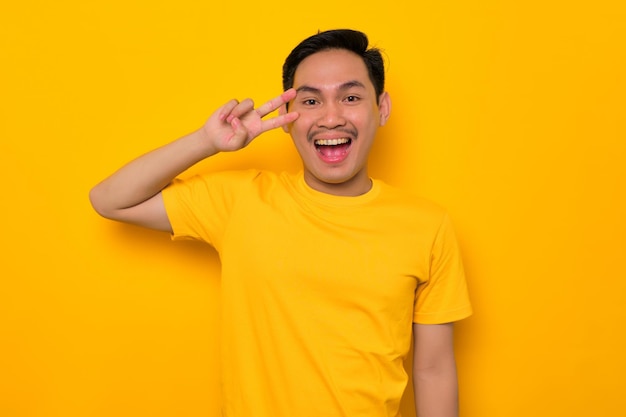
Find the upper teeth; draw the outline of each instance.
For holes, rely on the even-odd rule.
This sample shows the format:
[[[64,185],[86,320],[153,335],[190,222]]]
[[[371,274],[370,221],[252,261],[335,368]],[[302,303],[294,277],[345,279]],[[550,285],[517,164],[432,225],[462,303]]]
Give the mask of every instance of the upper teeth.
[[[337,145],[341,144],[348,143],[349,139],[347,138],[339,138],[337,139],[320,139],[315,141],[315,144],[318,145],[324,146]]]

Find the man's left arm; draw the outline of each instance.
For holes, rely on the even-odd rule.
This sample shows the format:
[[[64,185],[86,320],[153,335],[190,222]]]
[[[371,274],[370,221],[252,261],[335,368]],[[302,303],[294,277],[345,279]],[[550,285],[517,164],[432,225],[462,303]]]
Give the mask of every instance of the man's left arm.
[[[416,408],[418,417],[458,417],[458,387],[456,365],[453,343],[453,323],[439,324],[421,324],[413,323],[414,345],[413,378]]]

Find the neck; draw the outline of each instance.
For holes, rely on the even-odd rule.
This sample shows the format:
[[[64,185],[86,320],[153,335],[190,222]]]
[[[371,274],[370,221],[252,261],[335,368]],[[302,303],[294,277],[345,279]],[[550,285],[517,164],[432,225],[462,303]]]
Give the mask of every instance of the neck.
[[[362,195],[371,190],[373,184],[366,172],[360,173],[346,181],[338,183],[325,182],[317,178],[310,173],[306,171],[304,173],[304,179],[307,185],[313,189],[320,192],[332,195],[352,197]]]

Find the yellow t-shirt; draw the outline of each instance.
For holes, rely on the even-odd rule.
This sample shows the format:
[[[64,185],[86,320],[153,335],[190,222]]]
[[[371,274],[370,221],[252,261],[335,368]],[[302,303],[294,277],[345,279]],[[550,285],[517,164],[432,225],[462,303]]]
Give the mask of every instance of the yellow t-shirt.
[[[375,179],[369,193],[355,197],[339,197],[317,192],[306,185],[302,175],[280,174],[253,170],[212,174],[176,182],[163,191],[166,209],[174,231],[174,239],[199,239],[213,245],[220,255],[222,265],[223,347],[223,416],[228,417],[271,417],[398,416],[400,401],[407,382],[403,361],[409,349],[413,322],[428,324],[456,321],[471,314],[461,260],[447,215],[441,208],[424,200],[410,196]]]

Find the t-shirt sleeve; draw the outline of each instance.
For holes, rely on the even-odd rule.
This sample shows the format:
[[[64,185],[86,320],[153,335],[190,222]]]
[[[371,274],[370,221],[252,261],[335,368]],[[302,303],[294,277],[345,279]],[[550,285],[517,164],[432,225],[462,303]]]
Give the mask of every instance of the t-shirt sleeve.
[[[440,226],[433,242],[430,259],[429,276],[427,280],[419,285],[416,292],[415,308],[413,322],[423,324],[441,324],[456,321],[470,316],[472,312],[462,260],[457,241],[448,215],[444,215]]]
[[[236,204],[240,189],[257,174],[249,170],[240,172],[223,172],[206,175],[199,175],[184,180],[176,179],[162,191],[165,208],[173,231],[172,240],[198,240],[206,242],[219,249],[231,215]]]

